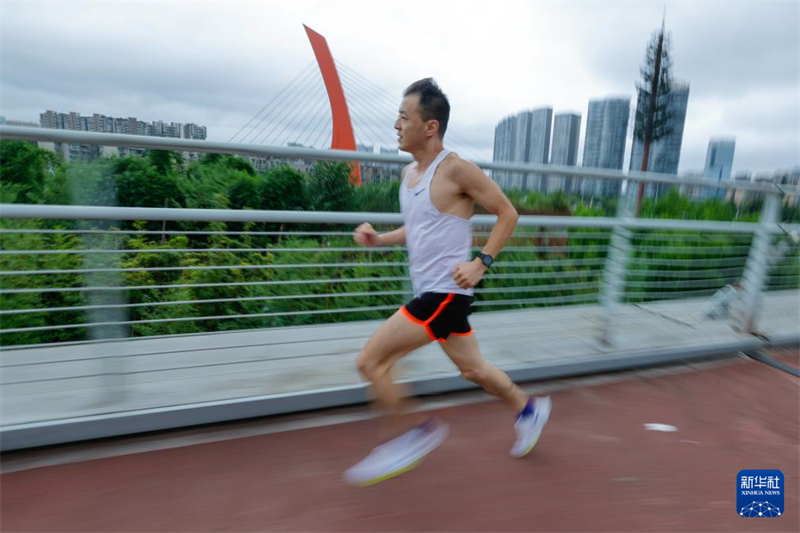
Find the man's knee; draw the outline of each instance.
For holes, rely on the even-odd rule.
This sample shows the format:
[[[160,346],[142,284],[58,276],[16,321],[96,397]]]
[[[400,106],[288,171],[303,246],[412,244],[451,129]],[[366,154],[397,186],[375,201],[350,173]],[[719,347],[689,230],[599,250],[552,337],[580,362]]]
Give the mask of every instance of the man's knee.
[[[368,378],[374,366],[371,362],[366,353],[367,352],[362,351],[359,355],[356,360],[356,367],[360,374]]]
[[[462,377],[465,379],[482,385],[486,382],[488,374],[488,367],[484,365],[480,366],[466,368],[461,370]]]
[[[361,351],[356,361],[356,367],[360,374],[369,379],[376,377],[384,371],[384,364],[382,364],[382,358],[377,354],[366,349]]]

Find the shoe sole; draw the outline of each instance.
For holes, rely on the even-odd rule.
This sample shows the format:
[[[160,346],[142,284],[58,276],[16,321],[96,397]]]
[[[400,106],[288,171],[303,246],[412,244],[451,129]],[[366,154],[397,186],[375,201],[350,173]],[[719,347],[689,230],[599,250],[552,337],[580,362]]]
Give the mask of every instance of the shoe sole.
[[[378,483],[398,476],[414,469],[420,465],[428,455],[441,445],[444,440],[449,436],[449,427],[445,425],[442,429],[442,434],[438,437],[433,445],[418,459],[411,463],[396,470],[394,470],[376,478],[365,481],[354,481],[344,480],[351,485],[358,487],[366,487],[374,485]]]
[[[522,458],[529,454],[538,442],[539,438],[540,438],[544,428],[548,422],[552,409],[552,403],[545,416],[542,417],[543,421],[535,437],[530,445],[520,454],[513,457],[518,458]]]
[[[422,463],[425,457],[407,466],[374,479],[363,482],[347,482],[350,484],[357,487],[368,487],[398,476],[414,469]]]

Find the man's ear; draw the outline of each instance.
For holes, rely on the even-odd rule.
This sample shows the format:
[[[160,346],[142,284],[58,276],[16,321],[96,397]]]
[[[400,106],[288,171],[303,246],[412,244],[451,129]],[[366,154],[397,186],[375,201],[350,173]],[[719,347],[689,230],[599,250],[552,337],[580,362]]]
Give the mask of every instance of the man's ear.
[[[425,129],[425,133],[426,137],[432,137],[438,135],[439,127],[439,122],[436,120],[430,120],[426,122]]]

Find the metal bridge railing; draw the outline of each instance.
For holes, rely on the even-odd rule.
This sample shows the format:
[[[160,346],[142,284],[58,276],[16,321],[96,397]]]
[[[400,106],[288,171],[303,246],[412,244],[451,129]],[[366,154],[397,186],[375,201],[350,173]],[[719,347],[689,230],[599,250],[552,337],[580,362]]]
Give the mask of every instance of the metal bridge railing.
[[[364,248],[353,244],[351,230],[355,222],[370,221],[388,230],[401,222],[398,215],[367,213],[318,213],[4,205],[0,252],[0,341],[3,347],[116,338],[247,329],[384,318],[412,297],[405,247]],[[746,279],[755,239],[764,224],[566,217],[523,217],[498,261],[476,290],[476,311],[603,303],[607,305],[710,296],[723,287]],[[764,278],[759,290],[797,289],[800,285],[797,245],[785,238],[785,229],[775,225],[766,232],[776,259],[761,266]],[[492,217],[476,216],[473,251],[480,250],[489,233]],[[218,227],[221,220],[250,225],[246,230]],[[169,224],[170,230],[145,229],[146,220]],[[257,228],[276,221],[282,224],[281,232]],[[198,231],[197,222],[207,222],[216,228]],[[194,222],[191,230],[180,230],[181,220]]]
[[[0,253],[0,345],[5,347],[59,342],[292,325],[384,317],[412,295],[403,248],[362,249],[351,243],[351,227],[365,220],[388,228],[402,223],[398,214],[206,210],[71,206],[3,205]],[[797,287],[797,246],[783,235],[796,229],[779,226],[780,194],[798,194],[797,188],[767,183],[736,183],[735,187],[764,194],[765,204],[760,223],[738,223],[632,219],[622,209],[618,218],[524,217],[499,261],[476,291],[478,311],[599,303],[609,310],[603,341],[611,343],[613,308],[619,304],[711,295],[728,284],[739,282],[744,295],[741,318],[744,329],[754,330],[761,291]],[[272,157],[407,164],[408,156],[226,143],[44,129],[0,126],[0,138]],[[725,187],[729,184],[689,180],[668,175],[546,165],[477,162],[482,169],[606,180]],[[494,217],[475,216],[475,250],[481,246]]]

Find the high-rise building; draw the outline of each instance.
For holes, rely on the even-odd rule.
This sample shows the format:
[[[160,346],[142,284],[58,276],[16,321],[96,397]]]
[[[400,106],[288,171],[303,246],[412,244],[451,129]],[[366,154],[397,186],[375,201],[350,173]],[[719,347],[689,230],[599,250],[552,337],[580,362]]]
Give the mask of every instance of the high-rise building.
[[[516,116],[509,116],[502,119],[495,129],[495,136],[494,143],[493,162],[510,162],[515,161],[516,118]],[[505,188],[510,188],[511,173],[506,171],[492,171],[492,179],[497,182],[500,187]]]
[[[49,110],[40,114],[40,125],[45,128],[138,135],[154,136],[203,140],[207,139],[207,128],[196,124],[166,123],[162,121],[155,121],[148,123],[141,121],[134,117],[124,118],[115,118],[96,113],[91,116],[82,116],[77,112],[61,113]]]
[[[525,163],[544,164],[549,163],[550,144],[552,127],[553,109],[549,107],[531,110],[531,123],[530,146]],[[524,177],[522,190],[527,190],[532,189],[547,192],[547,187],[546,176],[541,174],[534,174]]]
[[[96,113],[91,116],[81,116],[78,112],[62,113],[49,110],[40,114],[40,124],[44,128],[110,133],[204,140],[207,138],[207,128],[196,124],[166,123],[162,121],[155,121],[148,123],[141,121],[134,117],[124,118],[115,118]],[[54,149],[62,152],[68,161],[83,160],[91,160],[103,154],[112,154],[124,155],[135,153],[144,153],[143,149],[131,149],[122,147],[109,149],[92,145],[75,145],[61,146],[62,143],[54,143]],[[184,156],[190,159],[197,158],[195,153],[184,152]]]
[[[577,162],[581,116],[573,113],[563,113],[555,115],[554,122],[550,164],[562,166],[575,166]],[[568,193],[573,191],[574,178],[563,176],[549,176],[547,183],[547,191],[562,190]]]
[[[523,112],[505,118],[496,126],[493,162],[508,162],[546,164],[548,160],[550,143],[552,116],[552,108],[547,107]],[[542,189],[544,185],[542,175],[518,172],[497,171],[493,173],[493,178],[502,188],[518,188],[523,190],[536,189]]]
[[[726,182],[730,182],[735,148],[735,139],[731,138],[712,138],[709,142],[703,176],[703,180],[716,183]],[[703,192],[703,197],[708,198],[724,198],[726,194],[726,189],[706,188]]]
[[[704,179],[717,182],[722,181],[729,181],[731,177],[735,148],[735,139],[729,138],[710,139],[708,147],[705,166],[703,174]]]
[[[630,116],[630,97],[617,97],[589,101],[583,156],[583,167],[622,170],[624,161],[625,146]],[[581,181],[579,188],[583,195],[594,196],[613,196],[618,195],[621,185],[620,181],[612,181],[588,178]]]
[[[666,100],[667,111],[669,118],[668,127],[670,131],[667,136],[651,143],[647,171],[677,175],[680,159],[682,141],[688,105],[689,85],[682,83],[673,83],[670,92],[664,97],[659,97]],[[643,141],[637,140],[637,131],[635,131],[631,154],[629,169],[633,171],[640,171],[643,157]],[[645,190],[648,196],[660,196],[671,186],[667,184],[648,184]]]

